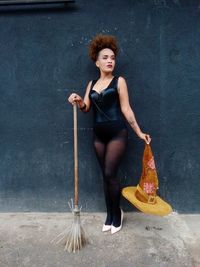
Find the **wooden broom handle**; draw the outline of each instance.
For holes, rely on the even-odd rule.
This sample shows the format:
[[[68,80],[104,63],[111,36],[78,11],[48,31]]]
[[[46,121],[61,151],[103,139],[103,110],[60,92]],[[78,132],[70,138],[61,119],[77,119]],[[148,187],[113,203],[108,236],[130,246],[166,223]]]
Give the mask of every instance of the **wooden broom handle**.
[[[74,104],[73,107],[73,111],[74,129],[74,205],[77,206],[78,206],[78,174],[78,142],[77,119],[77,104]]]

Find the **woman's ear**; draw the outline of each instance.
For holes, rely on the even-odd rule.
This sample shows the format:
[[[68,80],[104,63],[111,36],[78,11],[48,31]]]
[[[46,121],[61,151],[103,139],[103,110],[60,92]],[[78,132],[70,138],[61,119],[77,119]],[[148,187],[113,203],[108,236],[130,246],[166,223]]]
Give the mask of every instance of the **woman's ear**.
[[[99,63],[97,59],[96,63],[95,63],[98,68],[99,68]]]

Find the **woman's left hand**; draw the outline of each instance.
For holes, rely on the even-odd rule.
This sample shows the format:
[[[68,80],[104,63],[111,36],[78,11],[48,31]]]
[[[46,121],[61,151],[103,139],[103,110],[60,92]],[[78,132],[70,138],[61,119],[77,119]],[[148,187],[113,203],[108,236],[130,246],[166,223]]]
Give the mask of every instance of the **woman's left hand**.
[[[151,140],[151,139],[150,135],[145,133],[141,133],[140,135],[139,133],[139,138],[143,139],[147,144],[150,144]]]

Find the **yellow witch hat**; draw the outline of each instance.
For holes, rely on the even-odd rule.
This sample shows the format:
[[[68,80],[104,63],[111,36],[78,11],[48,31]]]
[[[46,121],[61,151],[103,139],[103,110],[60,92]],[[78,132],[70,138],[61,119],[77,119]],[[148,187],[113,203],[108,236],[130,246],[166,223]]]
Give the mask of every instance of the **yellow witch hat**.
[[[156,192],[158,188],[158,178],[155,165],[153,154],[151,148],[149,144],[145,144],[145,147],[143,157],[142,175],[141,175],[139,183],[136,187],[132,186],[126,187],[122,189],[122,195],[129,201],[137,208],[141,211],[145,213],[150,214],[164,216],[172,212],[172,207],[166,202],[158,196],[157,196]]]

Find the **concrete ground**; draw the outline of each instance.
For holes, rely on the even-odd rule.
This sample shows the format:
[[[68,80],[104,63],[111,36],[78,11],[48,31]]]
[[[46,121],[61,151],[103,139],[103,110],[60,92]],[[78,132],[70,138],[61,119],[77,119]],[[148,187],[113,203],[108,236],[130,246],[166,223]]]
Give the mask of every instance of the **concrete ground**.
[[[65,229],[69,229],[73,221],[73,215],[70,213],[0,213],[0,267],[85,267],[175,267],[200,267],[199,249],[200,245],[200,215],[181,215],[174,213],[165,217],[160,217],[147,215],[140,213],[131,212],[124,214],[124,221],[122,230],[116,234],[102,233],[101,229],[105,214],[103,213],[81,213],[81,223],[90,242],[78,253],[69,253],[63,250],[63,244],[57,245],[51,243],[52,239]]]

